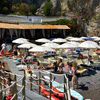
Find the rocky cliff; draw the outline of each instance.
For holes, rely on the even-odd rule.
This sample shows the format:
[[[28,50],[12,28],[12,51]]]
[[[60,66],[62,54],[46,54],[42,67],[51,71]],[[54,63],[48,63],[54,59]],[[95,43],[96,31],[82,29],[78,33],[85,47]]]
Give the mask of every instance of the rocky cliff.
[[[95,29],[97,32],[98,33],[100,26],[99,27],[100,23],[100,0],[51,0],[53,6],[52,9],[52,13],[51,11],[52,16],[57,16],[68,15],[71,11],[73,14],[73,15],[77,16],[78,19],[79,17],[79,22],[82,24],[80,24],[83,28],[84,26],[84,24],[86,29],[87,27],[87,31],[85,31],[90,33],[91,32],[93,33]],[[43,9],[45,4],[48,0],[12,0],[10,1],[14,3],[17,2],[21,2],[19,1],[25,2],[30,4],[34,3],[32,4],[36,5],[37,8],[36,15],[43,15],[44,17],[44,13]]]
[[[54,15],[59,16],[66,13],[67,10],[68,12],[67,0],[51,0],[52,4],[53,4],[52,11],[52,15],[53,15],[56,16]],[[33,3],[37,8],[37,10],[36,14],[39,15],[43,15],[43,8],[45,4],[48,0],[10,0],[10,2],[15,3],[17,3],[21,1],[22,2],[28,3],[31,4]]]

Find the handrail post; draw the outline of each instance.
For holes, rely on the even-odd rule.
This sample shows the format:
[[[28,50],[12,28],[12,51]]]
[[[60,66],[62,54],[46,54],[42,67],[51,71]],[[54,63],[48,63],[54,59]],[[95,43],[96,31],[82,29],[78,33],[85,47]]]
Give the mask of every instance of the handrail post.
[[[4,99],[3,98],[3,91],[1,89],[0,96],[0,100]]]
[[[65,97],[68,95],[66,89],[65,85],[66,83],[66,79],[64,74],[64,94],[65,100],[68,100],[68,97]]]
[[[14,76],[15,86],[14,84],[15,88],[15,91],[14,91],[16,95],[15,98],[15,100],[18,100],[17,89],[17,76],[15,74]]]
[[[41,94],[41,72],[39,70],[39,94]]]
[[[2,88],[2,83],[1,85],[2,81],[1,76],[0,77],[0,91]]]
[[[25,100],[25,89],[26,83],[25,85],[26,75],[25,70],[23,70],[24,72],[24,76],[22,82],[22,86],[24,86],[22,93],[24,97],[23,100]]]
[[[52,73],[50,73],[50,100],[51,100],[52,88]]]
[[[2,88],[2,82],[1,84],[2,80],[0,77],[0,91],[1,89],[0,96],[0,100],[4,99],[1,97],[3,97]]]
[[[30,89],[32,92],[32,73],[30,73]]]
[[[67,88],[67,92],[68,100],[71,100],[71,96],[70,91],[69,81],[67,77],[66,79],[66,75],[65,77],[67,82],[66,81]]]

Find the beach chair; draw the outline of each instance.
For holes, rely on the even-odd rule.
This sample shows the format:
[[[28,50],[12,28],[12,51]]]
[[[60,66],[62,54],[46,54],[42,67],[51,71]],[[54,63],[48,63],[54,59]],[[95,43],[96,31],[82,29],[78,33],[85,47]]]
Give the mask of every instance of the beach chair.
[[[84,68],[81,68],[77,70],[77,73],[81,76],[85,74],[86,72],[87,74],[88,69]]]
[[[87,73],[88,69],[88,68],[87,64],[86,66],[83,60],[79,59],[78,61],[77,59],[78,68],[77,73],[82,76],[83,74]]]

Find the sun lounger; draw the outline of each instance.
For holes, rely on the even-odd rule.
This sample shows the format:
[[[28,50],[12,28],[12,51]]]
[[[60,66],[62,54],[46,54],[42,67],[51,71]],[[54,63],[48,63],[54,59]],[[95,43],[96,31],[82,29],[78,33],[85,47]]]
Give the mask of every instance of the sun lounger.
[[[85,74],[88,70],[84,68],[82,69],[77,70],[77,73],[81,75]]]

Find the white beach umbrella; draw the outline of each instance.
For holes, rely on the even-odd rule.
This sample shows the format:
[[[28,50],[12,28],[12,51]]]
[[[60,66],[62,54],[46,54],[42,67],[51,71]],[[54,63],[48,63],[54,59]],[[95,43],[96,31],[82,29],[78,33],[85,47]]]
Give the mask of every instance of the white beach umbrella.
[[[52,42],[61,43],[67,42],[66,41],[66,39],[60,38],[55,38],[57,39],[53,39]]]
[[[81,37],[80,38],[84,39],[82,38],[87,38],[83,36]]]
[[[94,41],[100,41],[100,38],[95,38]]]
[[[71,41],[72,42],[67,42],[67,43],[75,45],[77,47],[81,44],[79,42]]]
[[[37,42],[45,43],[50,42],[50,40],[45,38],[41,38],[41,39],[34,40]]]
[[[36,44],[30,43],[24,43],[26,44],[22,44],[17,47],[20,48],[24,48],[29,49],[29,48],[37,46]]]
[[[100,37],[95,36],[91,38],[95,39],[93,40],[96,41],[100,41]]]
[[[28,40],[23,38],[19,38],[17,39],[12,41],[12,43],[23,44],[23,43],[27,43],[28,41]]]
[[[65,43],[59,46],[59,48],[75,48],[79,47],[79,44],[81,43],[75,42],[68,42],[66,43]]]
[[[91,37],[95,39],[96,38],[100,38],[100,37],[96,36]]]
[[[82,43],[78,46],[81,48],[86,48],[88,49],[93,48],[98,48],[98,44],[96,42],[92,41],[86,41]]]
[[[66,40],[68,40],[74,37],[66,37]]]
[[[68,40],[73,41],[83,41],[83,39],[81,38],[71,38]]]
[[[42,45],[41,46],[53,48],[58,48],[59,44],[51,42],[47,43],[46,43]]]
[[[51,51],[55,51],[52,49],[47,47],[37,46],[29,50],[29,52],[40,52]]]

